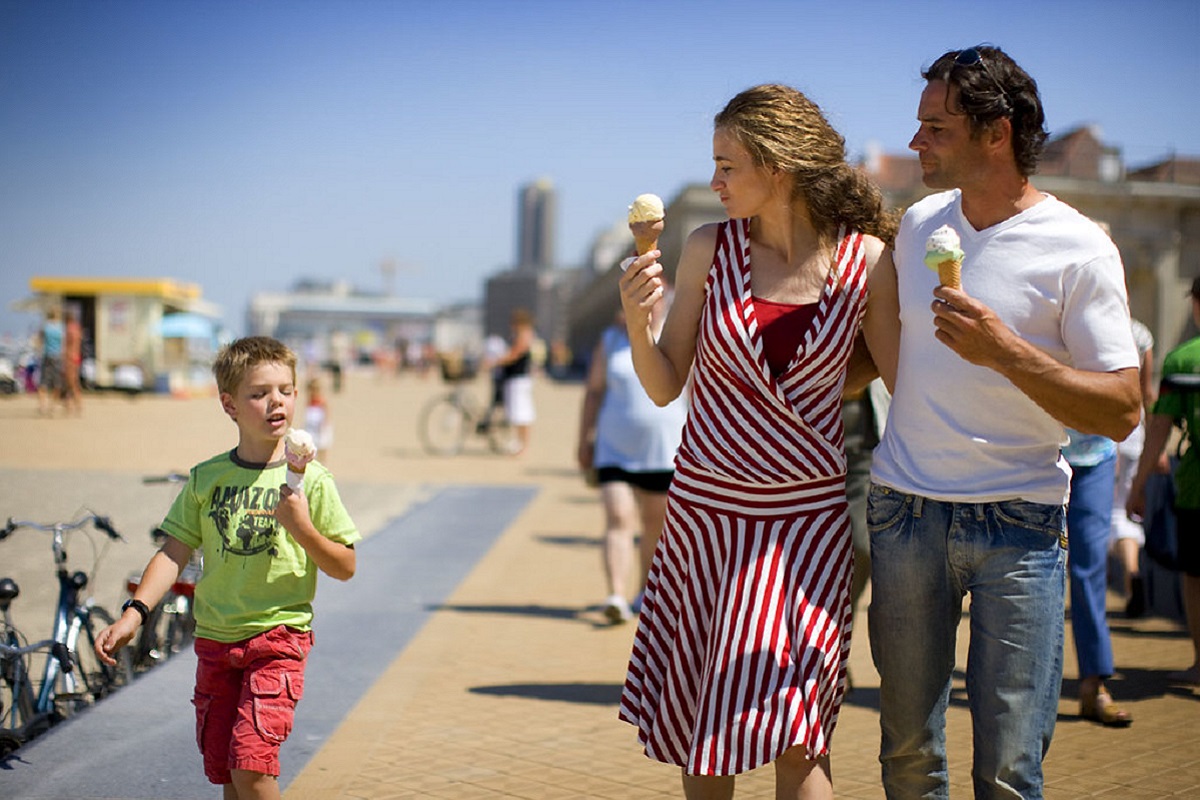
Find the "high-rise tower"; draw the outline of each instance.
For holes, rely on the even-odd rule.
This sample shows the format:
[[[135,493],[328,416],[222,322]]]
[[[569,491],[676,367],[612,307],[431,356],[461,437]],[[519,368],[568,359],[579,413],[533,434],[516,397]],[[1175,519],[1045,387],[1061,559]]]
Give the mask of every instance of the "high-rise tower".
[[[554,267],[554,237],[556,202],[554,189],[549,179],[542,178],[519,189],[517,259],[517,271],[544,271]]]

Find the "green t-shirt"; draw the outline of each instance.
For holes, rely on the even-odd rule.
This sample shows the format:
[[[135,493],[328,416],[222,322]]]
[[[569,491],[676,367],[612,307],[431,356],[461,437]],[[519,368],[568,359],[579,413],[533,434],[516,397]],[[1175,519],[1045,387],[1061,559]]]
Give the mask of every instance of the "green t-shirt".
[[[286,479],[286,463],[250,464],[238,460],[235,451],[218,455],[196,466],[162,524],[162,530],[190,547],[203,549],[203,571],[195,591],[194,610],[197,636],[224,642],[238,642],[283,624],[303,631],[310,629],[318,569],[306,552],[272,515]],[[304,487],[314,527],[330,540],[349,545],[362,538],[343,505],[329,471],[314,460],[306,468]]]
[[[1200,509],[1200,391],[1180,385],[1183,381],[1172,381],[1174,376],[1194,376],[1200,380],[1200,336],[1170,351],[1164,361],[1159,396],[1153,408],[1153,413],[1169,416],[1183,427],[1187,440],[1186,448],[1181,457],[1175,474],[1176,506],[1185,509]]]

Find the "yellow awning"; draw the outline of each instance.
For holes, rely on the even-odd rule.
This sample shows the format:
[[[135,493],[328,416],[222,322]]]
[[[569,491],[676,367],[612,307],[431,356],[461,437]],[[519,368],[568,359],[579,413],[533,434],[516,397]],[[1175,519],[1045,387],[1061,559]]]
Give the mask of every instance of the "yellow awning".
[[[115,294],[120,295],[150,296],[172,301],[195,301],[202,295],[199,285],[163,278],[145,278],[141,279],[65,277],[34,277],[30,279],[30,289],[37,293],[78,296]]]

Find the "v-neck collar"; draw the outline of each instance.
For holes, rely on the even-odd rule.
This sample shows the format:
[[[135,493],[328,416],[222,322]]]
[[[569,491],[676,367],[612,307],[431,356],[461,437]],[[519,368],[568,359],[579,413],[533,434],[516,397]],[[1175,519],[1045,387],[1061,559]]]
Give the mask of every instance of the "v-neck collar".
[[[777,377],[773,374],[767,362],[752,289],[751,271],[752,257],[749,219],[736,221],[739,228],[743,258],[736,260],[738,285],[748,347],[764,380],[773,390],[779,399],[789,404],[781,385],[784,380],[811,349],[815,337],[827,318],[829,299],[841,279],[841,255],[846,235],[844,226],[839,228],[831,262],[821,293],[818,299],[816,312],[809,321],[800,345],[784,370]]]

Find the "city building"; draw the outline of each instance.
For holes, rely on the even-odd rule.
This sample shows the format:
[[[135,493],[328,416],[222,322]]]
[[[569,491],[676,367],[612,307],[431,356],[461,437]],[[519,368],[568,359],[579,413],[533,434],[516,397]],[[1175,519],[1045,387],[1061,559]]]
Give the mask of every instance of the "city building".
[[[517,250],[515,268],[519,271],[531,271],[542,272],[552,269],[556,266],[555,252],[556,202],[555,190],[550,180],[543,178],[521,187],[518,194],[517,237]]]
[[[512,267],[493,274],[485,281],[483,311],[483,335],[510,339],[510,320],[513,311],[520,308],[533,314],[535,331],[557,367],[566,348],[569,326],[567,311],[570,300],[592,276],[588,267],[561,267],[555,259],[556,198],[552,183],[544,178],[521,187],[518,193],[517,222],[517,261]]]
[[[258,292],[251,298],[247,319],[247,330],[253,335],[269,335],[287,343],[307,361],[346,363],[370,358],[377,351],[405,350],[410,343],[423,347],[434,340],[439,312],[434,301],[357,290],[344,282],[303,280],[297,282],[288,292]]]

